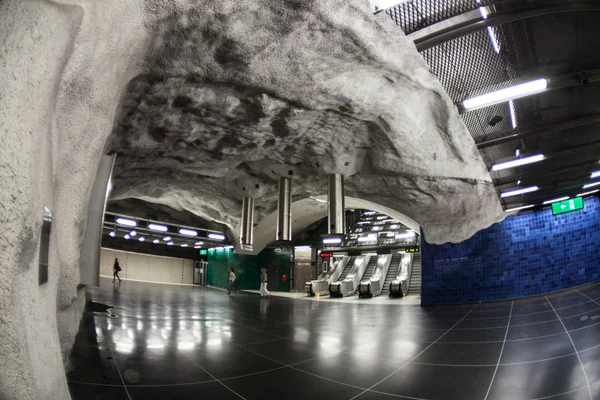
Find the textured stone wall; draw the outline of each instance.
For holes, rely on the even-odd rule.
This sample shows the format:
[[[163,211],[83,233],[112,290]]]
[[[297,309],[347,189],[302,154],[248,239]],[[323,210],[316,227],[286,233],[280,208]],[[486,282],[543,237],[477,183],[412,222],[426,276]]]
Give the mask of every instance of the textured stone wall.
[[[290,292],[290,276],[292,265],[291,257],[293,253],[291,249],[284,248],[282,249],[265,249],[257,255],[240,255],[226,249],[213,251],[209,251],[208,264],[208,275],[207,280],[209,285],[223,288],[227,287],[228,275],[229,268],[234,268],[236,276],[235,286],[239,289],[247,289],[258,290],[260,287],[260,269],[272,266],[277,266],[278,274],[277,282],[273,282],[270,275],[268,284],[269,290],[273,290]],[[283,274],[286,274],[288,278],[285,282],[281,279]]]
[[[534,211],[524,211],[475,234],[472,238],[457,244],[433,245],[422,240],[422,303],[467,302],[507,299],[540,294],[556,291],[595,281],[600,279],[600,202],[597,196],[584,198],[585,209],[553,216],[550,206]]]

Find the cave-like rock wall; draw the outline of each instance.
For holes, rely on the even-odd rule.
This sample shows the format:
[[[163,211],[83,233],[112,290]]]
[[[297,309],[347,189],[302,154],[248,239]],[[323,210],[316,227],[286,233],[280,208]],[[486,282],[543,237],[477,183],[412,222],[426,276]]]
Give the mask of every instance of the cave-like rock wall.
[[[401,211],[421,224],[429,241],[460,240],[497,220],[502,213],[482,161],[448,98],[415,49],[388,18],[377,21],[370,13],[366,1],[192,0],[4,0],[0,2],[0,187],[0,257],[2,276],[0,283],[0,399],[69,399],[61,358],[73,341],[83,300],[79,285],[78,263],[91,187],[102,150],[113,148],[119,152],[114,200],[136,198],[190,211],[202,218],[237,226],[241,196],[257,196],[257,217],[265,216],[275,208],[275,177],[294,171],[295,198],[325,191],[324,174],[336,172],[346,174],[348,193]],[[50,237],[49,283],[37,286],[39,234],[44,205],[55,213]]]
[[[334,1],[260,2],[214,2],[202,7],[188,6],[162,13],[144,64],[144,72],[129,84],[121,100],[118,117],[106,150],[118,152],[113,199],[136,198],[189,211],[203,218],[228,224],[235,238],[240,218],[242,196],[255,197],[257,223],[276,208],[277,177],[292,174],[294,199],[325,194],[325,174],[338,173],[345,175],[347,195],[373,201],[407,215],[420,223],[429,242],[438,243],[463,240],[502,217],[502,211],[488,173],[453,104],[414,46],[391,21],[374,17],[363,2]]]

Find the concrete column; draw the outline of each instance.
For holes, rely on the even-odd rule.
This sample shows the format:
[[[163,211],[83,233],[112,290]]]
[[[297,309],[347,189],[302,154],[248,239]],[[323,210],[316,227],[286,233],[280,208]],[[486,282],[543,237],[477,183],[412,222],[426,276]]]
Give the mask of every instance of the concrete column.
[[[346,234],[345,222],[344,182],[342,174],[333,174],[328,176],[328,234]]]
[[[240,233],[240,243],[243,245],[253,245],[253,235],[254,213],[254,199],[249,197],[244,197],[242,204],[242,215]]]
[[[279,178],[278,202],[277,217],[276,240],[283,241],[289,241],[292,239],[291,230],[291,178]]]
[[[99,164],[88,205],[87,226],[80,254],[80,284],[96,286],[99,286],[100,262],[100,256],[104,215],[107,201],[112,185],[111,181],[116,155],[103,155]]]

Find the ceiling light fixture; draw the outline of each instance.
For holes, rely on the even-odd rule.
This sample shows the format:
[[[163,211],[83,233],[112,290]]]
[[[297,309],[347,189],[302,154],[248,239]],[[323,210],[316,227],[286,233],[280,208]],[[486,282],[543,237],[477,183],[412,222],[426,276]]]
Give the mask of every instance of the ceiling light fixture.
[[[167,245],[171,246],[175,243],[171,241],[167,243]]]
[[[402,234],[398,234],[394,237],[397,239],[411,238],[415,237],[415,233],[414,231],[410,231]]]
[[[158,224],[151,223],[148,225],[148,229],[156,231],[165,232],[169,231],[168,230],[167,226]]]
[[[497,171],[529,164],[537,162],[544,160],[544,154],[537,154],[535,155],[529,156],[495,164],[492,165],[492,171]]]
[[[128,234],[124,235],[124,238],[128,240],[129,238],[130,240],[130,236],[131,235]]]
[[[506,209],[505,212],[517,211],[534,207],[534,205],[525,205],[527,206],[522,206],[509,209]]]
[[[119,217],[121,218],[117,218],[116,222],[121,225],[127,226],[134,227],[138,224],[137,223],[135,220],[128,219]]]
[[[116,236],[116,232],[115,231],[111,231],[109,234],[109,236],[114,237]]]
[[[563,196],[565,197],[555,198],[557,199],[548,200],[543,202],[543,205],[551,204],[557,202],[567,200],[569,199],[569,196]]]
[[[595,178],[600,177],[600,171],[595,171],[591,173],[591,178]]]
[[[193,236],[193,237],[197,236],[197,231],[189,229],[181,228],[180,230],[179,228],[179,233],[186,236]]]
[[[366,236],[358,237],[357,241],[362,242],[374,241],[377,240],[377,235],[370,235]]]
[[[211,233],[209,233],[208,236],[210,239],[219,240],[224,240],[225,238],[225,236],[221,234]]]
[[[141,242],[144,242],[145,240],[145,238],[144,237],[140,237],[138,240]]]
[[[509,197],[532,192],[539,190],[538,186],[531,186],[525,188],[509,191],[501,193],[501,198]]]
[[[600,191],[600,189],[596,189],[596,190],[591,191],[578,194],[576,197],[581,197],[592,194],[596,193]]]
[[[229,245],[224,247],[226,249],[232,249],[235,247],[233,245]]]
[[[316,198],[312,196],[310,196],[310,199],[312,199],[318,202],[324,203],[328,203],[328,201],[323,199]]]
[[[594,182],[596,183],[592,183],[584,185],[582,188],[585,189],[593,187],[600,185],[600,182]]]
[[[517,128],[517,123],[516,112],[513,99],[512,101],[511,99],[508,103],[509,110],[511,122],[511,125],[513,130]],[[516,156],[518,157],[520,151],[518,148]]]
[[[133,238],[134,237],[137,235],[137,231],[133,230],[130,232],[130,234]]]
[[[467,110],[472,110],[496,104],[523,97],[544,91],[547,87],[547,79],[540,79],[528,82],[503,89],[492,92],[482,95],[463,100],[463,107]]]
[[[500,53],[500,44],[497,37],[495,32],[492,27],[488,26],[487,28],[487,32],[493,47],[494,51],[498,54]]]
[[[322,240],[322,243],[327,244],[338,244],[342,242],[342,239],[340,238],[326,238]]]
[[[188,247],[188,244],[184,243],[180,245],[182,246],[180,247]]]
[[[195,249],[199,249],[202,247],[200,246],[194,246]]]
[[[377,212],[373,211],[367,211],[362,214],[364,215],[373,215]]]
[[[169,236],[167,236],[163,238],[163,242],[164,241],[168,242],[171,241],[172,238]]]
[[[204,242],[200,241],[195,243],[196,246],[200,246],[204,244]]]
[[[153,240],[154,245],[155,244],[158,244],[160,242],[159,239],[157,239]]]

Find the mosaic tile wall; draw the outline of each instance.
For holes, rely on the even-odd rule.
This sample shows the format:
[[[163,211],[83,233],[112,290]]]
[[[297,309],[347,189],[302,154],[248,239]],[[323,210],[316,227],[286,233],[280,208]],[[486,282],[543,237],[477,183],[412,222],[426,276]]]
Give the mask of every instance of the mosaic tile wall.
[[[584,198],[584,209],[554,216],[549,206],[540,210],[524,211],[475,234],[472,238],[457,244],[432,245],[423,240],[421,244],[422,260],[422,304],[454,302],[469,302],[508,299],[552,292],[595,281],[600,279],[600,203],[597,196]]]

